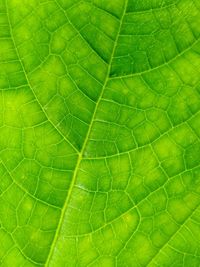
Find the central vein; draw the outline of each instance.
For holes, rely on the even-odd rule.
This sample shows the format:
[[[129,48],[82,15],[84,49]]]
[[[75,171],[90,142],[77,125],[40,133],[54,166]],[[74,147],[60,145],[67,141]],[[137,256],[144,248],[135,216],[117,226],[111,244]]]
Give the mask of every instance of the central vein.
[[[115,52],[123,21],[124,15],[125,17],[128,1],[128,0],[125,1],[124,11],[121,17],[119,28],[117,33],[116,36],[111,55],[110,60],[108,64],[107,73],[106,75],[104,84],[103,84],[101,92],[96,103],[96,104],[87,133],[81,150],[78,156],[77,164],[76,165],[68,193],[66,199],[65,203],[62,209],[61,215],[57,229],[54,238],[45,266],[48,267],[49,265],[55,249],[62,226],[62,224],[68,204],[70,200],[73,188],[75,184],[80,164],[82,160],[88,141],[92,130],[95,117],[102,97],[108,81],[109,79],[109,75],[110,73],[112,60]]]

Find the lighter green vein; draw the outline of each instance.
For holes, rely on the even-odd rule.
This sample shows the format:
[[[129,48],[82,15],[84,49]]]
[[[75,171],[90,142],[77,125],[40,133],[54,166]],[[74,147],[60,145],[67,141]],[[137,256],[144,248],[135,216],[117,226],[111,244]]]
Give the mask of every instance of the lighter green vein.
[[[47,114],[45,110],[41,104],[31,85],[23,63],[20,58],[19,52],[16,44],[12,29],[10,18],[8,10],[7,0],[6,1],[7,15],[8,19],[8,23],[9,25],[11,38],[13,42],[15,49],[18,60],[21,66],[26,79],[27,84],[32,92],[39,106],[47,119],[52,126],[59,134],[73,149],[78,155],[79,153],[79,152],[75,146],[71,143],[70,142],[63,134],[59,129],[52,121]]]
[[[62,7],[57,0],[55,0],[55,1],[57,5],[60,9],[61,10],[63,11],[66,18],[70,24],[73,29],[78,35],[87,45],[88,47],[92,49],[92,50],[98,57],[98,59],[99,57],[101,61],[107,65],[109,64],[105,59],[101,57],[101,56],[96,49],[93,49],[95,48],[90,45],[92,44],[88,42],[88,41],[83,35],[75,26],[69,18],[66,12]]]
[[[158,251],[151,259],[147,264],[149,264],[146,266],[149,266],[155,259],[159,254],[169,243],[176,234],[181,231],[181,230],[192,216],[193,216],[197,209],[198,209],[200,205],[199,203],[185,219],[183,223],[178,228],[171,236],[167,241]]]
[[[3,161],[0,161],[0,165],[1,163],[3,167],[10,177],[15,185],[20,189],[26,194],[33,199],[33,200],[43,204],[43,205],[51,207],[54,209],[58,209],[58,210],[62,209],[60,207],[47,202],[48,201],[41,200],[43,199],[38,198],[34,195],[29,192],[29,191],[16,181],[14,177],[11,172],[10,172],[6,166]]]
[[[105,76],[105,81],[100,94],[93,113],[90,124],[88,129],[87,134],[80,153],[79,155],[74,173],[67,197],[64,205],[62,211],[60,219],[56,233],[49,253],[45,266],[49,266],[51,258],[52,258],[56,244],[58,240],[65,214],[66,211],[71,197],[72,191],[74,187],[81,162],[90,136],[98,108],[105,89],[108,81],[111,68],[112,59],[114,55],[116,48],[121,29],[123,20],[124,17],[126,12],[128,1],[128,0],[125,1],[124,11],[122,15],[119,28],[117,33],[116,38],[110,60],[108,68],[106,78]]]
[[[165,181],[152,191],[146,195],[131,207],[129,208],[113,219],[109,221],[108,221],[103,225],[93,230],[93,231],[82,234],[79,234],[75,236],[81,237],[86,236],[89,234],[91,235],[97,232],[98,232],[103,229],[109,225],[110,225],[131,212],[135,209],[138,211],[140,207],[141,204],[147,200],[153,195],[157,193],[159,191],[163,189],[165,189],[165,187],[169,181],[169,179],[171,180],[176,178],[177,176],[177,174],[174,175],[169,178],[167,174],[164,170],[165,169],[161,168],[165,175]],[[183,170],[185,171],[181,172],[178,174],[179,176],[187,172],[187,170]],[[74,237],[74,235],[67,235],[70,237]],[[158,164],[160,161],[157,160]],[[79,188],[81,187],[76,187]]]
[[[133,78],[137,76],[152,72],[156,70],[158,70],[163,67],[168,66],[172,63],[177,59],[179,58],[192,49],[196,44],[200,42],[200,37],[199,37],[188,47],[179,53],[174,57],[167,61],[155,67],[150,68],[142,71],[141,72],[137,72],[123,75],[121,75],[113,77],[112,76],[108,79],[113,80],[129,78]]]

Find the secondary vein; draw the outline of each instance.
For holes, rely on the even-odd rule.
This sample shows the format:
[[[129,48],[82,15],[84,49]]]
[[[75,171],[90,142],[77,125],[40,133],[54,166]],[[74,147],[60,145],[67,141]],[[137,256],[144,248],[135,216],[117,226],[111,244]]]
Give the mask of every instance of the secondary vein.
[[[21,59],[20,60],[20,55],[17,47],[13,33],[10,19],[8,9],[7,0],[6,1],[6,5],[8,21],[9,26],[10,30],[10,33],[12,41],[13,42],[17,57],[22,69],[25,76],[26,82],[32,92],[34,97],[38,104],[45,116],[47,120],[52,126],[59,134],[74,150],[77,154],[79,153],[78,149],[71,143],[70,142],[63,134],[59,129],[52,121],[48,116],[45,110],[39,101],[37,96],[32,88],[27,74],[23,63]]]

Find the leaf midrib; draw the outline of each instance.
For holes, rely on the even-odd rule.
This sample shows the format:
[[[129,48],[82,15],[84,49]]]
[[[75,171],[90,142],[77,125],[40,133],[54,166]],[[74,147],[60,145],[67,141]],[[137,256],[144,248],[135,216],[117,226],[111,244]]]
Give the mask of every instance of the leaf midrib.
[[[67,210],[68,204],[71,197],[72,191],[75,184],[80,164],[83,158],[84,153],[90,136],[96,114],[105,89],[109,79],[110,79],[110,74],[112,63],[113,58],[116,48],[120,33],[124,17],[125,16],[128,3],[128,0],[125,0],[124,9],[123,13],[121,17],[120,23],[116,37],[108,66],[104,84],[103,84],[101,92],[97,101],[96,104],[93,114],[83,145],[78,157],[77,163],[75,168],[73,176],[67,196],[62,210],[60,219],[58,225],[50,251],[47,260],[45,264],[45,267],[49,266],[50,261],[53,255],[54,250],[60,233],[66,210]]]

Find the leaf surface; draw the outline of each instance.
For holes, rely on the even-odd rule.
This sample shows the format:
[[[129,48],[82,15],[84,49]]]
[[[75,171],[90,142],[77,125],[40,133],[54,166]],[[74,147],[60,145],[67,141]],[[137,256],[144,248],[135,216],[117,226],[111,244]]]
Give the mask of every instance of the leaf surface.
[[[134,0],[20,0],[0,0],[0,242],[0,266],[7,267],[85,267],[106,267],[175,266],[200,267],[200,85],[199,81],[200,73],[200,5],[198,0]]]

